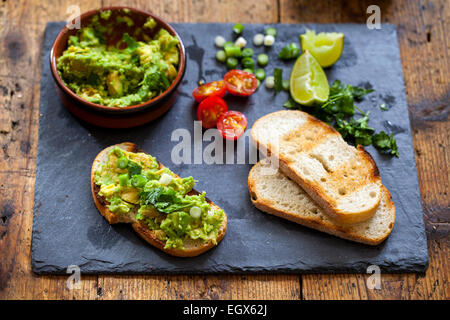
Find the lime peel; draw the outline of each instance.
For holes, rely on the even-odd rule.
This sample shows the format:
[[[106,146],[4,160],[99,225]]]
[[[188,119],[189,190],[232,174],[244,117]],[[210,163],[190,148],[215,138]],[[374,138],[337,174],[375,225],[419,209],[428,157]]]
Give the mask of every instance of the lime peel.
[[[332,65],[338,61],[342,54],[343,49],[344,45],[344,34],[335,32],[327,33],[322,32],[317,34],[314,30],[307,29],[305,34],[300,35],[300,41],[303,52],[304,51],[308,50],[316,59],[322,67],[328,67]]]
[[[329,94],[329,86],[327,78],[322,68],[315,58],[306,50],[296,61],[291,72],[290,81],[290,93],[292,98],[298,103],[307,106],[324,103],[327,101]]]

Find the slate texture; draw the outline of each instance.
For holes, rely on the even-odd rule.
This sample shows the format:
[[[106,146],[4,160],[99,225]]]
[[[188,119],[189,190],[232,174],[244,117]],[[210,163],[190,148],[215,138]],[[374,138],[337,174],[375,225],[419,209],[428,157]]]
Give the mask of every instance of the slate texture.
[[[290,42],[298,42],[298,37],[307,27],[320,31],[343,31],[346,36],[343,55],[336,65],[326,71],[330,82],[339,79],[345,83],[372,87],[376,90],[358,105],[371,113],[370,125],[377,129],[395,133],[400,153],[399,158],[382,155],[371,147],[367,148],[379,166],[383,182],[391,192],[396,206],[396,221],[394,229],[387,241],[375,247],[349,242],[260,212],[251,203],[247,187],[247,176],[252,164],[221,165],[191,164],[174,164],[171,160],[171,151],[180,140],[171,141],[172,130],[183,128],[191,133],[191,143],[201,147],[201,137],[194,137],[195,105],[190,95],[200,78],[209,81],[220,79],[227,70],[215,60],[214,37],[219,34],[231,38],[231,24],[173,24],[185,44],[188,60],[186,73],[177,102],[166,115],[152,123],[134,129],[112,130],[97,128],[80,122],[68,113],[57,97],[48,62],[49,49],[63,23],[55,22],[47,24],[43,48],[43,67],[41,85],[40,116],[32,248],[32,270],[39,274],[52,274],[65,273],[68,265],[78,265],[85,274],[128,273],[239,273],[264,272],[293,273],[365,273],[369,265],[378,265],[382,272],[423,272],[428,266],[426,239],[400,58],[395,25],[382,25],[382,30],[369,30],[363,25],[350,24],[332,25],[275,25],[279,34],[273,49],[255,48],[256,54],[266,51],[271,58],[265,74],[271,75],[275,67],[284,68],[284,78],[288,78],[293,62],[285,63],[275,57],[281,47]],[[124,141],[133,141],[181,176],[192,176],[199,181],[195,188],[207,191],[207,195],[228,213],[228,231],[222,243],[216,248],[198,257],[187,259],[172,257],[155,249],[139,238],[129,225],[109,225],[94,206],[90,191],[90,168],[95,155],[105,147]],[[247,99],[231,97],[226,98],[230,108],[246,113],[250,127],[261,116],[281,109],[288,96],[285,91],[276,95],[262,85],[256,94]],[[244,37],[250,40],[256,32],[263,32],[265,25],[245,25]],[[389,107],[389,111],[382,111],[379,107],[383,102]],[[236,149],[231,149],[226,155],[235,156]],[[203,149],[211,142],[205,141]]]

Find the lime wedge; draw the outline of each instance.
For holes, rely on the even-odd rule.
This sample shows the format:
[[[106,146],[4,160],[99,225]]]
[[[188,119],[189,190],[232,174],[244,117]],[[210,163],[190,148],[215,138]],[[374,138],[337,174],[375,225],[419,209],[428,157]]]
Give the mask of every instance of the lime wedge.
[[[322,68],[315,58],[306,50],[296,61],[291,72],[290,79],[290,89],[291,97],[298,103],[306,106],[310,106],[316,104],[321,104],[327,101],[329,94],[329,86],[327,78]]]
[[[344,33],[323,33],[323,32],[316,34],[315,31],[307,29],[306,33],[300,36],[300,41],[303,52],[304,51],[308,50],[316,59],[322,67],[328,67],[332,65],[340,59],[343,50],[344,42]]]

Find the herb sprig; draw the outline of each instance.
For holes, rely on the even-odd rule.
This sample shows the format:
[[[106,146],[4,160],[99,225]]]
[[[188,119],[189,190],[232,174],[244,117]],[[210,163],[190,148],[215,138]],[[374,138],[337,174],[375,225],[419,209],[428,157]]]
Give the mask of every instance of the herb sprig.
[[[303,108],[291,98],[282,105],[290,109],[300,109],[311,114],[317,118],[332,125],[337,131],[341,133],[342,137],[353,144],[360,144],[366,146],[373,144],[380,152],[397,156],[399,156],[397,145],[393,134],[389,135],[383,131],[375,134],[375,129],[368,125],[369,117],[369,112],[364,112],[355,105],[355,101],[360,101],[366,95],[374,91],[373,89],[367,89],[350,85],[344,85],[337,79],[330,88],[330,94],[328,100],[320,106]],[[356,111],[363,116],[359,118],[353,118]]]

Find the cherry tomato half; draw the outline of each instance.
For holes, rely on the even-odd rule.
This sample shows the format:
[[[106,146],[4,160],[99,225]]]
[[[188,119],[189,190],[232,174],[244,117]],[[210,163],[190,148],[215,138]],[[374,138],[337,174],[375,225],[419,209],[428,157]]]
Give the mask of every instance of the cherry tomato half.
[[[215,127],[218,119],[222,113],[227,112],[228,108],[224,100],[216,96],[212,96],[205,99],[200,103],[197,112],[197,119],[202,121],[202,126],[207,129]]]
[[[222,113],[217,122],[217,128],[220,133],[222,137],[228,140],[237,140],[244,132],[247,126],[248,122],[247,118],[241,112],[235,111],[229,111]]]
[[[256,91],[258,85],[256,77],[251,73],[246,72],[241,70],[231,70],[225,74],[224,79],[225,85],[227,89],[231,94],[241,96],[248,96],[252,94]]]
[[[200,86],[193,90],[192,94],[194,98],[197,102],[200,102],[207,98],[207,97],[216,96],[221,98],[225,96],[226,92],[226,88],[225,84],[223,80],[219,80],[221,81],[216,81],[207,83]]]

